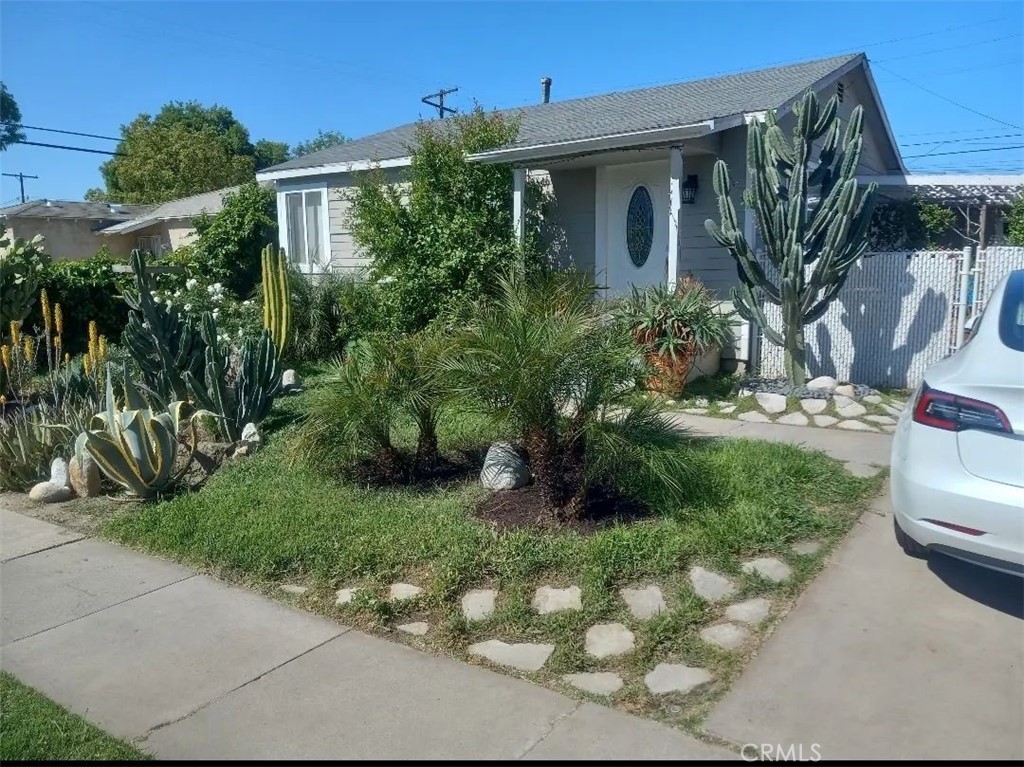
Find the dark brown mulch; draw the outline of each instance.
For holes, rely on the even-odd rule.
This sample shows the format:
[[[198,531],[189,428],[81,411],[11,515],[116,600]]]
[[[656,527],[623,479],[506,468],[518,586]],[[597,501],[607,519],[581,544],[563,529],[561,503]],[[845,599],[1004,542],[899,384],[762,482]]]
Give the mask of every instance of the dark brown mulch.
[[[411,456],[403,455],[403,461],[392,470],[385,470],[380,463],[368,459],[356,463],[346,468],[343,472],[346,479],[373,487],[399,487],[422,488],[461,482],[479,473],[479,463],[464,460],[463,456],[441,456],[432,467],[424,468],[414,468]]]
[[[640,521],[651,517],[650,510],[644,505],[609,488],[594,488],[589,494],[584,516],[579,519],[558,519],[545,505],[538,485],[531,484],[515,490],[495,492],[483,500],[473,511],[474,515],[499,530],[529,529],[561,532],[568,531],[590,534],[611,526]]]

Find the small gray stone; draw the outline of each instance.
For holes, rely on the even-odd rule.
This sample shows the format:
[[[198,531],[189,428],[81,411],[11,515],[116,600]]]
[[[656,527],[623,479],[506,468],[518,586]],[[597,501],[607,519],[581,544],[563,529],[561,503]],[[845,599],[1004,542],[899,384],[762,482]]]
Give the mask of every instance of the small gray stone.
[[[565,588],[555,588],[548,586],[541,586],[536,591],[532,603],[533,608],[540,614],[548,614],[566,610],[582,610],[580,589],[576,586]]]
[[[809,540],[801,541],[793,544],[791,548],[795,553],[806,556],[815,554],[821,550],[823,543],[818,540],[811,539]]]
[[[768,393],[763,392],[755,394],[755,398],[759,405],[766,413],[773,414],[784,412],[787,406],[786,397],[780,394]]]
[[[765,620],[769,615],[771,603],[766,598],[758,597],[728,606],[725,612],[727,620],[755,625]]]
[[[895,419],[886,415],[866,415],[864,420],[883,425],[892,425],[896,423]]]
[[[292,584],[284,584],[280,586],[280,590],[288,594],[296,596],[300,596],[304,594],[308,591],[308,587]]]
[[[700,636],[703,641],[717,646],[725,650],[735,650],[741,647],[749,637],[749,631],[741,626],[731,623],[724,623],[706,627],[700,631]]]
[[[494,613],[497,591],[489,589],[476,589],[468,592],[462,597],[461,604],[462,611],[466,620],[471,621],[485,620]]]
[[[855,390],[853,384],[843,384],[835,387],[834,394],[852,399],[856,396]]]
[[[776,558],[772,557],[764,557],[755,559],[742,564],[740,569],[744,572],[750,574],[756,574],[765,579],[776,583],[780,583],[790,578],[792,574],[792,570],[787,564]]]
[[[587,630],[585,641],[585,647],[588,654],[599,659],[623,654],[633,651],[635,644],[635,636],[626,626],[620,623],[596,624]]]
[[[860,421],[854,420],[843,420],[837,426],[837,428],[846,430],[859,431],[877,431],[872,427]]]
[[[644,678],[645,683],[650,692],[657,695],[672,693],[678,693],[685,694],[700,686],[709,682],[714,678],[706,669],[691,667],[681,664],[660,663],[650,672]]]
[[[843,465],[845,469],[855,476],[862,477],[873,477],[880,471],[880,467],[875,466],[858,462],[848,462]]]
[[[55,457],[51,462],[49,482],[60,487],[71,487],[69,477],[69,470],[67,461],[60,457]]]
[[[587,673],[567,674],[562,677],[563,681],[583,691],[599,695],[610,695],[623,687],[623,681],[619,675],[611,672],[591,672]]]
[[[768,423],[772,420],[762,413],[757,411],[748,411],[738,415],[737,419],[743,421],[761,423]]]
[[[399,601],[411,599],[418,597],[423,593],[423,589],[415,585],[404,583],[394,583],[390,585],[389,595],[391,601]]]
[[[55,503],[69,500],[72,496],[73,492],[71,488],[65,485],[60,485],[47,481],[35,484],[31,489],[29,493],[29,498],[34,501],[42,503]]]
[[[838,422],[838,419],[829,415],[815,415],[813,418],[815,425],[819,427],[828,427]]]
[[[481,484],[487,489],[497,491],[517,489],[526,485],[529,480],[529,470],[525,462],[513,445],[502,442],[491,444],[488,450],[480,476]]]
[[[484,657],[493,662],[523,671],[537,671],[542,667],[554,650],[554,645],[529,643],[509,644],[499,640],[493,639],[471,645],[466,649],[470,654]]]
[[[869,403],[874,404],[882,404],[883,400],[881,395],[870,394],[863,397],[862,400]]]
[[[844,418],[854,418],[864,415],[867,411],[865,407],[848,397],[838,394],[833,398],[837,414]]]
[[[801,407],[806,413],[814,415],[824,412],[828,405],[828,400],[820,398],[808,398],[800,400]]]
[[[793,412],[780,417],[776,421],[776,423],[798,426],[807,426],[809,422],[807,416],[798,412]]]
[[[337,590],[336,595],[336,605],[343,605],[348,604],[353,601],[353,600],[360,589],[357,587],[348,587]]]
[[[709,406],[709,401],[707,397],[700,396],[702,397],[697,397],[694,401],[694,406],[696,407],[705,408]]]
[[[69,477],[71,486],[79,497],[96,497],[101,493],[100,474],[97,464],[89,453],[85,451],[79,460],[73,456],[69,463]]]
[[[250,422],[244,425],[241,435],[241,441],[248,443],[260,443],[262,438],[255,423]]]
[[[730,414],[736,410],[736,406],[731,404],[720,408],[718,413],[725,414]]]
[[[302,381],[300,377],[294,369],[286,369],[282,375],[282,388],[286,391],[302,388]]]
[[[707,408],[683,408],[681,412],[688,414],[699,415],[703,415],[707,413]]]
[[[429,626],[427,622],[413,622],[396,626],[398,630],[412,635],[421,636],[425,635],[428,632]]]
[[[710,602],[722,601],[731,597],[736,592],[736,587],[731,580],[717,573],[699,566],[695,566],[690,569],[688,576],[695,592],[704,599]]]
[[[655,585],[650,585],[643,588],[634,589],[624,588],[619,591],[620,595],[626,603],[633,617],[642,620],[651,618],[662,612],[667,611],[667,606],[660,588]]]
[[[810,390],[824,390],[831,391],[835,389],[837,385],[837,382],[835,378],[828,376],[820,376],[811,380],[806,384],[806,388]]]

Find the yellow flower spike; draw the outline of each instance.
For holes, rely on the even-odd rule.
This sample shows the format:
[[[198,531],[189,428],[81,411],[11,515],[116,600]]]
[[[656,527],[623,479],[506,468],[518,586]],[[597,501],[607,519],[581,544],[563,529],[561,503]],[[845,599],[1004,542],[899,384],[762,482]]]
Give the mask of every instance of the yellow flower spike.
[[[23,337],[23,344],[22,346],[24,358],[26,362],[30,362],[34,357],[35,348],[33,338],[27,335]]]
[[[11,367],[11,349],[7,344],[0,346],[0,359],[6,372],[9,374]]]
[[[107,355],[107,340],[105,336],[101,335],[99,337],[99,357],[101,360],[106,359]]]
[[[62,308],[60,303],[56,303],[54,307],[54,317],[55,325],[58,335],[63,335],[63,315]]]
[[[91,320],[88,325],[88,332],[89,340],[90,344],[96,343],[98,339],[98,329],[97,324],[95,320]]]
[[[56,335],[53,339],[53,344],[58,354],[62,345],[62,339],[60,335]]]
[[[90,375],[91,367],[91,358],[89,354],[83,355],[83,370],[86,375]]]
[[[12,346],[17,346],[20,341],[20,322],[12,320],[9,325],[11,341]]]
[[[71,360],[71,356],[70,353],[65,353],[64,357],[64,361],[65,365],[70,365]]]
[[[52,320],[51,307],[49,302],[47,290],[43,288],[40,295],[40,301],[43,319],[44,319],[44,329],[47,334],[51,332]]]
[[[4,395],[0,395],[0,407],[2,407],[6,405],[7,401],[5,396]]]

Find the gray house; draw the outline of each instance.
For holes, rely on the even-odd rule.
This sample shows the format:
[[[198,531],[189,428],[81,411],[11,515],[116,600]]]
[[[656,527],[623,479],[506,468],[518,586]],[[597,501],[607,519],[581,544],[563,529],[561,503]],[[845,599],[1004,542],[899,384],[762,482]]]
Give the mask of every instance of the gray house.
[[[554,223],[563,231],[568,260],[591,272],[614,293],[692,273],[724,297],[737,278],[733,260],[705,233],[704,220],[718,214],[710,177],[716,158],[728,161],[737,199],[746,182],[746,126],[774,108],[787,131],[794,118],[790,107],[810,88],[823,99],[838,95],[843,119],[859,104],[865,108],[865,130],[860,172],[864,176],[906,174],[864,53],[849,55],[689,82],[564,101],[553,101],[504,112],[520,119],[519,135],[513,144],[469,158],[478,163],[508,163],[515,167],[513,197],[518,228],[522,228],[525,183],[528,175],[548,180],[554,199]],[[310,272],[364,267],[365,261],[352,240],[348,226],[346,192],[358,172],[381,167],[398,183],[410,161],[409,148],[417,124],[411,123],[283,163],[258,173],[258,180],[276,183],[281,242],[299,267]],[[736,356],[746,359],[747,331],[737,338]],[[754,219],[748,212],[745,223],[748,239],[754,241]]]

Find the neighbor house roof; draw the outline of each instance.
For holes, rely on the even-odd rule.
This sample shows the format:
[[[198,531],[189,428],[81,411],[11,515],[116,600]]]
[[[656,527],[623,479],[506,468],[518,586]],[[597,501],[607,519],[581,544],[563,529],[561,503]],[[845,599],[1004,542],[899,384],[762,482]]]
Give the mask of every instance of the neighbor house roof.
[[[147,212],[153,207],[146,205],[125,205],[102,202],[51,200],[39,199],[0,209],[0,218],[21,217],[79,219],[106,221],[125,221]]]
[[[790,65],[636,90],[632,90],[504,110],[502,114],[520,119],[518,137],[506,150],[649,132],[778,108],[795,99],[811,86],[839,70],[850,69],[866,60],[863,54],[855,53]],[[297,158],[261,171],[259,178],[275,178],[303,175],[298,171],[353,163],[378,162],[397,164],[408,155],[418,122],[404,125]]]
[[[135,231],[162,221],[194,218],[204,214],[215,214],[223,210],[223,200],[226,195],[237,191],[238,186],[234,186],[170,201],[154,206],[143,214],[103,230],[102,234],[120,234]]]

